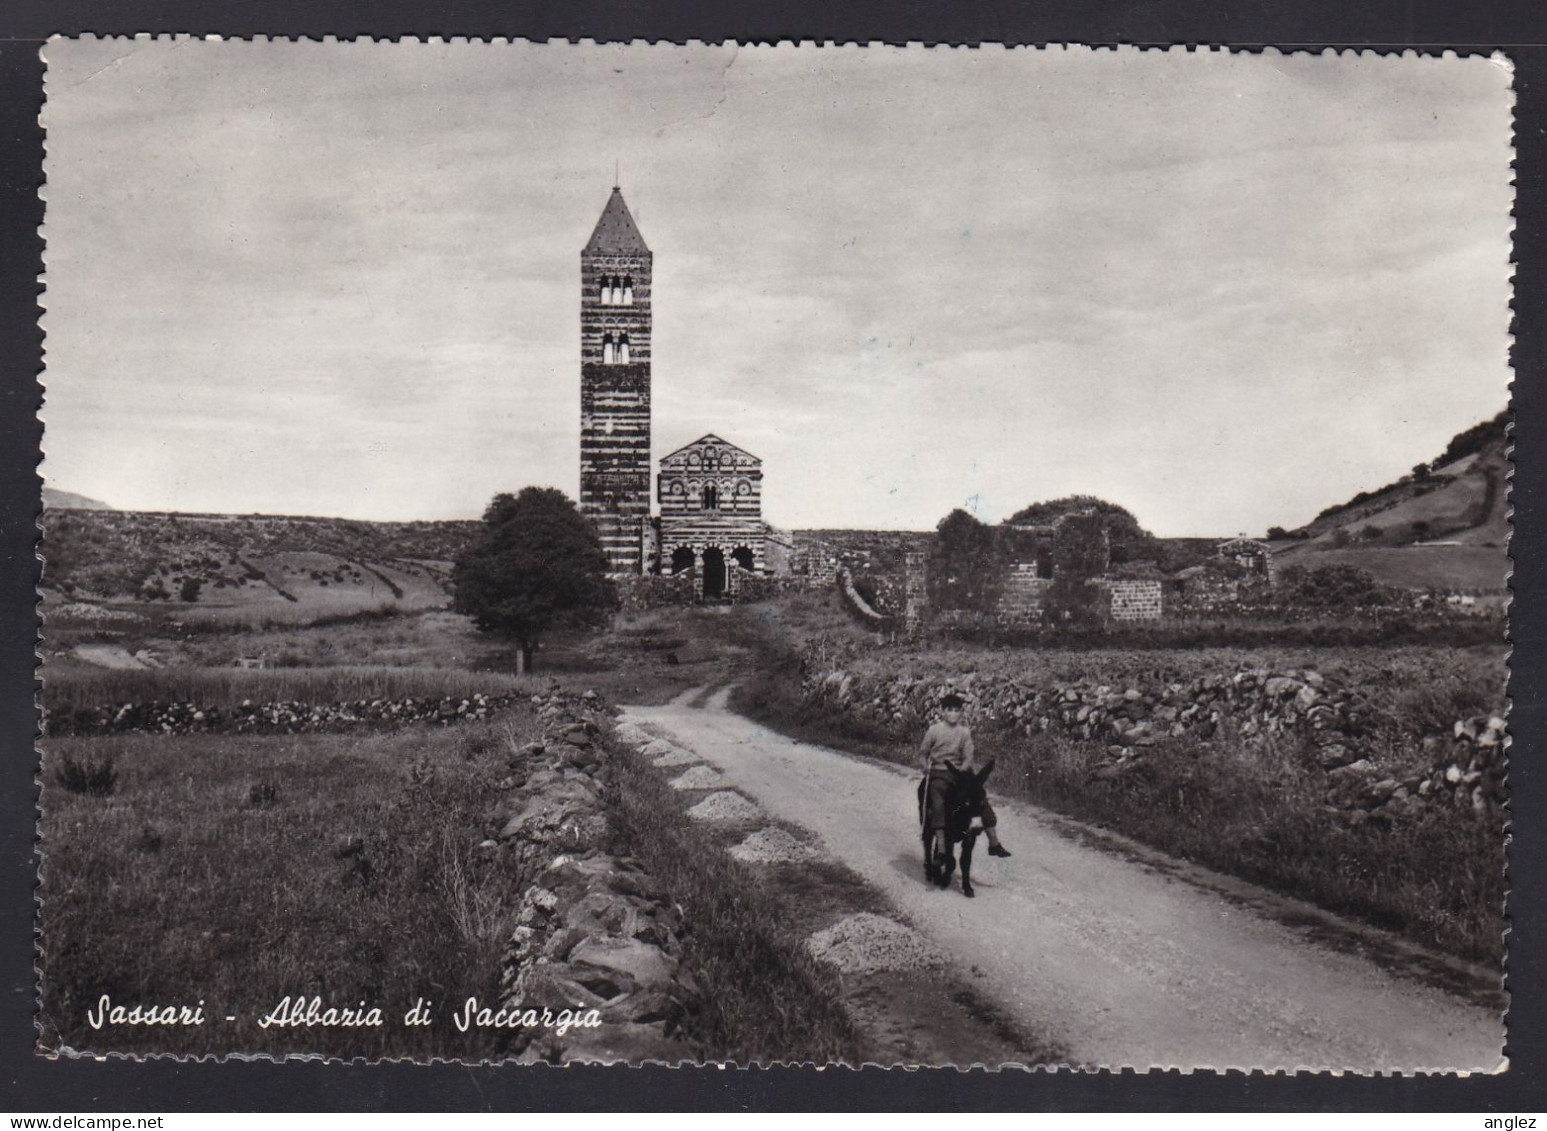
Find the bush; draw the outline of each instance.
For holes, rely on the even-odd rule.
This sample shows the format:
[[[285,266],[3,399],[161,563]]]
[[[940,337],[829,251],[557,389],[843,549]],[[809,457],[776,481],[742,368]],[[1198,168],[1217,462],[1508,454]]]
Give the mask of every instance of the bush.
[[[248,794],[248,804],[252,807],[259,808],[272,806],[278,803],[279,797],[278,787],[272,783],[258,783],[251,787]]]
[[[179,596],[180,600],[186,603],[198,602],[203,584],[202,579],[191,577],[184,580],[180,589]]]
[[[117,775],[112,756],[107,756],[97,759],[85,759],[78,761],[69,755],[65,755],[55,773],[56,782],[70,792],[83,795],[104,797],[113,794],[116,785]]]

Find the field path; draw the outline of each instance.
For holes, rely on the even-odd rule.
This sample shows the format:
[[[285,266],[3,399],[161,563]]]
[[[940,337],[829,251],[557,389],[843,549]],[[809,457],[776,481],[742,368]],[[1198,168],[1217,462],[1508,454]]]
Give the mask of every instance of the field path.
[[[905,918],[954,957],[961,974],[1029,1031],[1040,1033],[1068,1048],[1075,1063],[1098,1067],[1498,1071],[1502,1066],[1503,1024],[1498,1012],[1390,972],[1358,953],[1322,945],[1303,930],[1255,913],[1251,905],[1189,880],[1187,869],[1156,868],[1057,831],[1056,821],[1030,806],[995,797],[1003,840],[1015,855],[1009,861],[987,857],[981,843],[973,874],[977,900],[922,883],[914,773],[779,736],[727,709],[724,689],[707,698],[690,691],[668,706],[626,708],[624,717],[698,754],[772,815],[816,833],[826,851],[883,891]]]

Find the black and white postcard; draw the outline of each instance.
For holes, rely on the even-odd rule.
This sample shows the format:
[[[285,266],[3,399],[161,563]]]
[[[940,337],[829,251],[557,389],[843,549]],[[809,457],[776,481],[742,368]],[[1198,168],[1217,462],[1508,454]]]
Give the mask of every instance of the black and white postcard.
[[[303,1057],[479,1063],[844,1064],[1491,1074],[1505,1071],[1513,67],[1505,56],[1216,50],[80,37],[48,42],[46,102],[38,1051],[51,1056]]]

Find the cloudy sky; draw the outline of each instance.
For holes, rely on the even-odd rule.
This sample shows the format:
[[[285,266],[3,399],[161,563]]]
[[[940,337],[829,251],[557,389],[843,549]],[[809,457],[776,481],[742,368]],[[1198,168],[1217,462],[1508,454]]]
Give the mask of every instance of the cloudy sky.
[[[929,528],[958,505],[994,522],[1032,501],[1080,492],[1122,503],[1159,534],[1229,534],[1303,522],[1325,506],[1393,479],[1508,402],[1510,71],[1492,60],[1058,50],[86,41],[48,45],[46,481],[127,508],[418,518],[475,517],[495,492],[534,483],[578,489],[578,257],[620,168],[624,193],[655,256],[654,438],[657,457],[711,430],[765,458],[766,517],[779,525]]]

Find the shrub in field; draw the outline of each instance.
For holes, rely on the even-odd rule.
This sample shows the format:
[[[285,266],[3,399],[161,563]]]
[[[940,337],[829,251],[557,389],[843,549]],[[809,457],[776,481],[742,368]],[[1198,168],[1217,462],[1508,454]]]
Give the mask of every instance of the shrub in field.
[[[274,783],[255,783],[249,790],[247,802],[250,807],[265,807],[277,804],[279,800],[279,789]]]
[[[55,780],[69,792],[83,795],[103,797],[113,794],[117,780],[117,772],[111,756],[79,760],[64,754],[55,772]]]
[[[1281,572],[1279,583],[1286,591],[1289,602],[1308,608],[1339,609],[1368,608],[1392,603],[1395,595],[1376,582],[1370,573],[1350,566],[1332,565],[1307,570],[1292,565]],[[1343,527],[1338,533],[1347,533]]]

